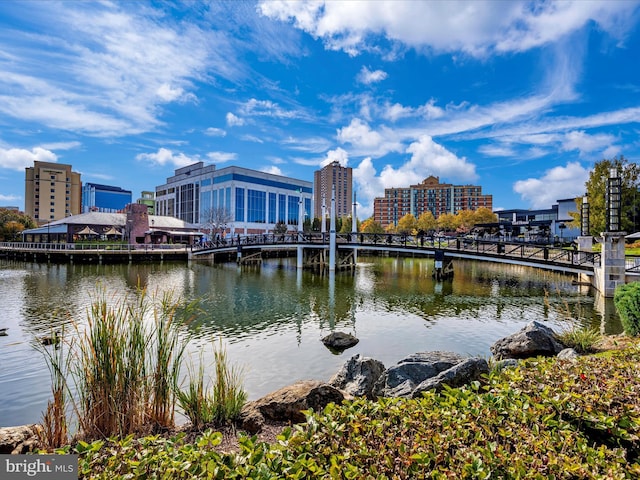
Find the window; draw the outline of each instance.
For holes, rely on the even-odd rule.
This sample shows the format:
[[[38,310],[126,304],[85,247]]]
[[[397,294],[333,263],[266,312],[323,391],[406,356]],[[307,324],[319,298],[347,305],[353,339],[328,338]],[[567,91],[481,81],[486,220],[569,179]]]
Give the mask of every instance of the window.
[[[297,196],[288,196],[288,212],[287,223],[291,225],[298,225],[299,206],[299,202],[300,198]]]
[[[266,223],[266,192],[248,189],[248,197],[247,222]]]
[[[269,217],[269,223],[275,224],[277,222],[277,218],[276,199],[277,197],[275,193],[269,193],[269,203],[268,207]]]
[[[286,218],[286,196],[282,194],[278,194],[278,217],[277,221],[280,221],[285,222]]]
[[[235,221],[244,222],[244,194],[245,188],[235,188]]]

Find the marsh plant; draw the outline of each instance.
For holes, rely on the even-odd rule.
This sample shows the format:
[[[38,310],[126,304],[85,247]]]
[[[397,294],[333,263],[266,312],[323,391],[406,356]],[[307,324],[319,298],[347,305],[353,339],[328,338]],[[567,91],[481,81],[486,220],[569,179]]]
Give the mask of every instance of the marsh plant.
[[[88,310],[86,323],[74,323],[74,333],[62,341],[59,349],[46,355],[52,375],[54,400],[50,403],[44,415],[44,430],[50,438],[49,443],[63,444],[68,440],[66,412],[69,406],[78,423],[78,437],[92,439],[169,429],[174,426],[174,411],[180,366],[188,339],[187,335],[181,335],[180,326],[191,321],[196,312],[195,303],[188,303],[178,300],[169,292],[150,297],[145,289],[140,289],[135,298],[108,296],[104,290],[100,291]]]
[[[206,379],[203,355],[201,350],[197,371],[191,362],[188,367],[187,385],[185,389],[180,389],[176,392],[178,404],[195,429],[200,429],[206,425],[212,424],[220,426],[229,423],[238,417],[247,397],[242,385],[242,371],[236,367],[230,365],[221,339],[217,347],[213,343],[213,366],[215,374],[213,378]]]

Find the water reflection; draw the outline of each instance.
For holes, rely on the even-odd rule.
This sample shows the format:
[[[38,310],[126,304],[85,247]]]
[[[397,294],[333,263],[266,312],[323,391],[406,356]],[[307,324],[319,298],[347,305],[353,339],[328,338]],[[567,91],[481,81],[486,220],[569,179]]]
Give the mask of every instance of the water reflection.
[[[9,336],[0,339],[0,426],[38,421],[49,397],[49,373],[41,355],[32,348],[32,337],[68,326],[69,322],[83,322],[99,287],[111,292],[113,301],[126,295],[136,295],[141,286],[153,294],[169,290],[186,300],[199,299],[202,313],[184,329],[194,336],[188,352],[196,359],[198,350],[222,338],[231,361],[245,368],[245,386],[251,400],[299,379],[328,380],[344,361],[356,354],[373,357],[389,366],[410,353],[428,350],[451,350],[462,354],[490,356],[489,346],[499,338],[515,331],[530,320],[543,320],[561,329],[569,318],[582,325],[596,326],[607,334],[622,331],[611,302],[582,286],[571,285],[572,277],[522,267],[456,260],[454,279],[438,283],[431,278],[432,259],[362,258],[354,273],[319,274],[295,268],[295,259],[272,259],[257,267],[241,268],[234,264],[216,265],[173,263],[141,265],[41,265],[0,260],[0,303],[4,310],[0,327],[9,327]],[[329,351],[319,340],[334,329],[354,333],[361,342],[338,356]]]

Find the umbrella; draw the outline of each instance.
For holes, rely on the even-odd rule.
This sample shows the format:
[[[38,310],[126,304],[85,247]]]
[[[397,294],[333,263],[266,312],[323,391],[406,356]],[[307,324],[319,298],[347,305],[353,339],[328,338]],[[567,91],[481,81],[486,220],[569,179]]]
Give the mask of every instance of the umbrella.
[[[99,234],[87,226],[86,227],[78,232],[76,233],[79,235],[97,235]]]
[[[625,238],[628,239],[640,239],[640,232],[637,232],[626,236]]]
[[[109,230],[104,233],[104,235],[122,235],[122,232],[112,226]]]

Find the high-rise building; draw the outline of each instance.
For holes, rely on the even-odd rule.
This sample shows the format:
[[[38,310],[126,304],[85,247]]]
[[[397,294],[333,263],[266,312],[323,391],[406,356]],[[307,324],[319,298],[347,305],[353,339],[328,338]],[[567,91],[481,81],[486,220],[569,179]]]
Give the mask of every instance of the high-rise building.
[[[85,183],[82,187],[82,209],[83,213],[94,211],[112,213],[122,211],[126,206],[132,202],[132,192],[129,190],[125,190],[120,187],[104,185],[92,183]]]
[[[167,183],[156,187],[155,214],[173,216],[192,224],[199,224],[204,228],[212,221],[225,224],[215,227],[234,234],[252,234],[272,232],[276,224],[281,221],[290,226],[291,231],[297,229],[301,216],[309,218],[311,210],[312,183],[310,182],[234,166],[216,169],[215,165],[205,165],[202,161],[176,170],[174,176],[167,178]]]
[[[331,206],[332,190],[335,185],[335,204],[336,210],[335,215],[337,219],[351,215],[352,211],[352,167],[342,167],[338,161],[334,161],[324,167],[320,170],[314,172],[314,218],[322,218],[322,209],[323,201],[327,208]]]
[[[81,213],[81,177],[79,173],[72,171],[71,165],[46,162],[34,161],[34,166],[25,168],[25,213],[33,218],[39,224],[43,224]]]
[[[384,197],[374,198],[374,220],[379,223],[385,228],[389,225],[397,225],[399,219],[408,214],[412,214],[417,218],[423,213],[430,211],[436,219],[441,215],[447,213],[456,214],[460,211],[467,210],[476,210],[482,206],[492,210],[492,195],[482,195],[482,187],[469,185],[458,186],[450,184],[441,184],[438,177],[430,176],[419,184],[406,187],[385,189]]]

